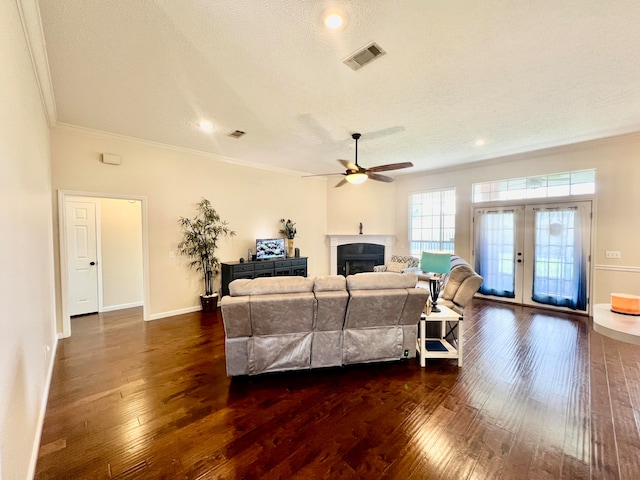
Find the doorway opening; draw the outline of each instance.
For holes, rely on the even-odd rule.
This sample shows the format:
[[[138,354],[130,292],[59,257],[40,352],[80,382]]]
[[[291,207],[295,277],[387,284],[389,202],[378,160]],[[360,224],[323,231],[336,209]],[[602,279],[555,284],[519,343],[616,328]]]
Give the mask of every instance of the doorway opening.
[[[104,312],[142,306],[144,319],[148,320],[147,308],[149,295],[148,282],[148,260],[146,198],[139,196],[100,194],[72,191],[59,191],[58,197],[61,298],[62,330],[61,337],[71,336],[71,317],[96,312]]]

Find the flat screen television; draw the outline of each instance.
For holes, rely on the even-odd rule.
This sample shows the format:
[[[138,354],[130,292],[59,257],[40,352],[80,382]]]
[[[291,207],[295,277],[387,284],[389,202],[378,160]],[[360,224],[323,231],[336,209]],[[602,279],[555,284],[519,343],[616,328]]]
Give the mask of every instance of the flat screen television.
[[[256,260],[260,260],[276,258],[285,258],[285,238],[271,238],[269,239],[256,239]]]

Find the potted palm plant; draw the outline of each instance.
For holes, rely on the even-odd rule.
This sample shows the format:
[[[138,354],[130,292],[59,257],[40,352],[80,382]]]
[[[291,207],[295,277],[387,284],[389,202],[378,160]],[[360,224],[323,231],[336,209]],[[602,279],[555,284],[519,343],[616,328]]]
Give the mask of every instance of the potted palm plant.
[[[216,311],[217,306],[218,294],[213,292],[213,286],[220,264],[219,260],[216,256],[216,251],[219,239],[226,236],[234,236],[235,232],[229,229],[227,222],[222,220],[211,204],[209,200],[203,198],[197,205],[197,215],[193,218],[180,218],[179,223],[183,237],[182,241],[178,244],[178,252],[190,258],[189,266],[202,274],[204,282],[204,293],[201,297],[202,308],[204,312]]]

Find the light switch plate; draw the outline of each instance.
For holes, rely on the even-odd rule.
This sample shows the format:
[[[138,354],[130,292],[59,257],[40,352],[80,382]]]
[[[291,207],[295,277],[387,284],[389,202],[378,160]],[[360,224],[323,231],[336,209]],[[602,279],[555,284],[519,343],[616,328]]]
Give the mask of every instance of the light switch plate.
[[[605,253],[605,257],[608,258],[620,259],[621,257],[621,252],[619,251],[606,251]]]

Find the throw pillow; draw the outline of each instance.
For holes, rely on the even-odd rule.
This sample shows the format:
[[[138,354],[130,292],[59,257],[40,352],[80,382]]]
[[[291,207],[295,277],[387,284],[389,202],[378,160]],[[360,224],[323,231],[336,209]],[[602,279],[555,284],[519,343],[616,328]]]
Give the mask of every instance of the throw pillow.
[[[407,268],[408,264],[407,262],[389,262],[387,265],[387,272],[402,273],[402,271],[406,268]]]

